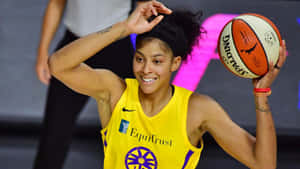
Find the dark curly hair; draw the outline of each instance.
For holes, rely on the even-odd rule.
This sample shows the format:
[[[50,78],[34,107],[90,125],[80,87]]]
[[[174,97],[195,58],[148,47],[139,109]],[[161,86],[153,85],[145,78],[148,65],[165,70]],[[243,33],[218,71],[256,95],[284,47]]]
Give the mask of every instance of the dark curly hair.
[[[187,56],[191,53],[193,46],[199,44],[198,38],[204,31],[200,24],[200,20],[202,15],[202,11],[195,13],[195,14],[189,11],[174,10],[171,15],[165,15],[163,20],[150,31],[142,34],[138,35],[136,41],[138,49],[143,43],[143,42],[148,40],[152,38],[157,38],[161,40],[166,43],[167,47],[170,48],[174,56],[181,56],[182,60],[186,60]],[[152,17],[150,20],[154,18]]]

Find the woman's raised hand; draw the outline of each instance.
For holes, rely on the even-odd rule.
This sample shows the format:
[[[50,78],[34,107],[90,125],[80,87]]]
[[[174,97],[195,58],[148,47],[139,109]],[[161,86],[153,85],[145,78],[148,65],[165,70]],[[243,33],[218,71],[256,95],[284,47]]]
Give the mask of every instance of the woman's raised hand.
[[[269,72],[262,77],[255,79],[253,79],[253,84],[255,88],[265,88],[270,87],[273,82],[278,75],[280,71],[280,68],[283,66],[286,59],[286,45],[285,40],[282,40],[282,44],[280,48],[279,55],[279,59],[277,63],[278,64],[272,63],[270,63],[270,67]]]
[[[138,6],[130,16],[129,16],[125,22],[127,27],[127,30],[129,34],[134,33],[139,34],[150,31],[154,26],[155,26],[163,19],[163,15],[159,15],[159,13],[164,14],[170,14],[173,12],[172,11],[161,3],[154,0],[142,4]],[[155,17],[153,20],[149,21],[147,20],[154,15]]]

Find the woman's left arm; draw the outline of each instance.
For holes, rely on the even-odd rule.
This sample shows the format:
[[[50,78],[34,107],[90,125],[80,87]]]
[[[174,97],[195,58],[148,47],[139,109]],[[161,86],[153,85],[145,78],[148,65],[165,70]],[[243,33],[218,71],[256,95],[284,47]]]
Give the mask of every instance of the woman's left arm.
[[[207,118],[204,124],[205,129],[212,135],[217,142],[226,152],[250,168],[255,169],[275,169],[276,167],[277,146],[276,139],[276,134],[271,111],[268,102],[267,94],[255,94],[256,116],[256,138],[252,136],[246,131],[233,122],[223,109],[215,102],[210,100],[208,102],[206,111],[209,111]],[[284,40],[280,49],[279,59],[276,65],[274,63],[270,63],[270,69],[268,73],[261,78],[253,80],[254,88],[269,88],[277,76],[286,59],[286,49]]]
[[[270,107],[268,103],[268,99],[265,93],[255,93],[256,119],[257,123],[256,132],[256,142],[254,152],[256,159],[257,163],[260,164],[261,168],[276,168],[277,158],[277,148],[276,135],[275,128],[271,112]],[[269,88],[277,76],[286,59],[286,45],[283,39],[279,54],[279,59],[277,63],[271,63],[269,72],[261,78],[257,79],[253,79],[253,84],[254,88]]]

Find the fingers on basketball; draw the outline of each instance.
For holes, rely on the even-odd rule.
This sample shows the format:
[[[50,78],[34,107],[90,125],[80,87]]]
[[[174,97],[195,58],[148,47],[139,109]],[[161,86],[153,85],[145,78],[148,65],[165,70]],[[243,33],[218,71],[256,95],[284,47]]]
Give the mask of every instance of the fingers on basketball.
[[[282,47],[281,45],[280,50],[279,59],[277,65],[280,67],[282,67],[286,59],[286,44],[285,40],[282,40]]]

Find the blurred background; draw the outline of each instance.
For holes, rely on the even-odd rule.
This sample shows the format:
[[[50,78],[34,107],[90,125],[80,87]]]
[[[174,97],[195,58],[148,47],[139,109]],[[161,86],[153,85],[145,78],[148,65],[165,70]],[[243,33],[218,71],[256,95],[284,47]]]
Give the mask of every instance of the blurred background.
[[[257,13],[265,16],[272,20],[279,29],[283,38],[287,41],[288,58],[277,80],[272,87],[272,94],[270,102],[278,136],[278,169],[296,169],[300,167],[300,70],[299,66],[300,60],[300,50],[298,42],[300,38],[300,1],[296,0],[198,0],[160,0],[172,9],[189,9],[195,12],[201,10],[203,11],[203,26],[208,33],[203,39],[199,51],[200,55],[198,74],[192,71],[184,78],[196,78],[194,85],[197,92],[209,95],[217,100],[231,116],[233,120],[253,134],[255,133],[255,114],[251,80],[238,78],[226,70],[217,57],[216,48],[216,39],[219,31],[229,18],[244,13]],[[0,7],[0,138],[0,169],[31,169],[38,142],[38,137],[40,133],[46,95],[46,87],[36,77],[34,66],[40,34],[42,18],[47,4],[47,0],[28,0],[24,1],[10,0],[0,0]],[[103,154],[99,120],[95,101],[91,99],[83,111],[78,122],[72,146],[65,165],[64,169],[78,169],[82,168],[89,169],[102,168]],[[209,135],[205,135],[205,148],[197,168],[210,169],[216,169],[222,167],[223,169],[236,168],[240,169],[247,168],[230,157],[220,149]],[[60,27],[51,49],[53,50],[64,31],[65,27]],[[181,83],[185,87],[190,87],[185,85]]]

